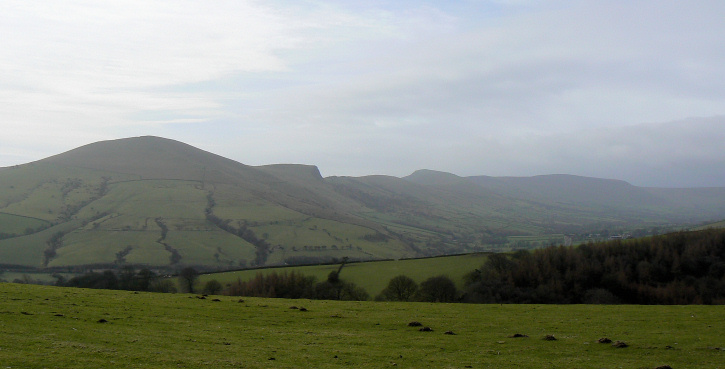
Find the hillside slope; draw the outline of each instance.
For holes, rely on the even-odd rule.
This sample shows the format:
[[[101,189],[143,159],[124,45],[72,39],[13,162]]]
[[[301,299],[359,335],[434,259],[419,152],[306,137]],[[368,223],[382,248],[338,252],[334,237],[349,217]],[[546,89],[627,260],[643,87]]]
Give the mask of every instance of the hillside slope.
[[[175,141],[153,137],[140,137],[92,144],[36,162],[3,171],[0,184],[4,190],[0,198],[4,238],[0,243],[0,264],[52,267],[97,264],[146,264],[154,266],[195,265],[217,268],[228,268],[283,263],[289,259],[313,260],[345,256],[362,259],[412,256],[416,254],[400,241],[366,241],[363,237],[376,235],[383,229],[377,225],[352,216],[333,191],[324,192],[325,185],[316,168],[298,166],[250,167]]]
[[[532,246],[564,241],[564,234],[582,233],[596,229],[628,229],[725,218],[725,189],[661,189],[641,188],[619,181],[559,175],[524,178],[502,177],[460,177],[450,173],[422,170],[404,178],[381,176],[323,178],[315,166],[288,164],[249,166],[177,141],[147,136],[94,143],[38,161],[0,170],[0,265],[62,268],[85,265],[144,265],[173,268],[189,264],[209,269],[227,269],[253,266],[310,263],[343,258],[362,259],[404,258]]]

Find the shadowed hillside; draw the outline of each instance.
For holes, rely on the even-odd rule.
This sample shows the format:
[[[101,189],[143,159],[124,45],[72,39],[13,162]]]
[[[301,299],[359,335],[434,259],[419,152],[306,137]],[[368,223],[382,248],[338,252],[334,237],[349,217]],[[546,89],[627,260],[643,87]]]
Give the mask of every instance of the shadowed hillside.
[[[568,175],[541,175],[532,177],[502,177],[495,179],[503,186],[521,191],[533,199],[569,204],[584,205],[595,207],[614,208],[619,206],[644,207],[660,206],[666,204],[665,199],[655,197],[645,189],[633,186],[625,181],[583,177]],[[470,177],[471,180],[485,187],[491,181],[478,177]]]

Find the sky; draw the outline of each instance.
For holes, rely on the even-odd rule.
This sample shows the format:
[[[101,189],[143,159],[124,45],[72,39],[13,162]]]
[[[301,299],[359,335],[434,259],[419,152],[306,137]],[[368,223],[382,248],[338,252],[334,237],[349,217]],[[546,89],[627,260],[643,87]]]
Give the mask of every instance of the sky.
[[[624,180],[638,186],[675,187],[725,186],[725,21],[725,0],[632,0],[292,1],[174,1],[122,0],[109,2],[4,0],[0,6],[0,159],[0,167],[31,162],[96,141],[151,135],[177,140],[249,165],[292,163],[317,165],[323,176],[407,175],[419,169],[432,169],[461,175],[519,176],[567,174]]]

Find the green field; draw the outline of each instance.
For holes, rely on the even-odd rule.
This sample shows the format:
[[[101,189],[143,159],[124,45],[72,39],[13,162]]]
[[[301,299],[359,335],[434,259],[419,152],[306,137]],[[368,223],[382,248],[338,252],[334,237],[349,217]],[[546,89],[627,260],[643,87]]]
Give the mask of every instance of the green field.
[[[131,368],[330,368],[337,367],[370,368],[396,367],[401,368],[653,368],[666,364],[674,368],[725,368],[725,313],[720,306],[485,305],[412,303],[348,302],[271,299],[218,297],[218,302],[211,296],[203,300],[188,294],[160,294],[48,287],[2,283],[0,287],[0,359],[2,367],[19,368]],[[603,337],[626,342],[630,347],[620,348],[596,342]],[[432,332],[422,332],[408,325],[413,320],[432,328]],[[541,338],[552,334],[558,340],[546,341]],[[526,334],[526,338],[511,338],[515,333]],[[307,308],[303,312],[291,306]]]
[[[508,237],[509,242],[513,245],[514,248],[525,246],[524,248],[535,248],[544,247],[552,245],[557,245],[564,244],[564,235],[560,234],[550,234],[552,235],[530,236],[512,236]]]
[[[725,219],[724,221],[714,222],[716,223],[711,223],[701,226],[692,228],[692,230],[701,230],[713,228],[725,228]]]
[[[48,222],[38,219],[14,215],[10,214],[0,213],[0,224],[2,224],[3,232],[11,234],[20,235],[27,233],[33,233],[37,228],[47,226]]]
[[[346,264],[340,275],[343,280],[352,282],[363,288],[373,297],[382,291],[393,277],[403,274],[408,276],[419,283],[430,277],[441,275],[446,275],[454,281],[459,288],[463,288],[463,276],[477,268],[481,267],[486,259],[486,254],[481,253],[431,258],[354,263]],[[301,266],[293,267],[258,269],[209,274],[200,277],[201,287],[208,280],[216,279],[224,285],[239,280],[245,281],[254,278],[257,273],[268,274],[276,272],[280,273],[293,271],[316,277],[319,282],[325,280],[330,272],[339,269],[339,264],[327,265]]]

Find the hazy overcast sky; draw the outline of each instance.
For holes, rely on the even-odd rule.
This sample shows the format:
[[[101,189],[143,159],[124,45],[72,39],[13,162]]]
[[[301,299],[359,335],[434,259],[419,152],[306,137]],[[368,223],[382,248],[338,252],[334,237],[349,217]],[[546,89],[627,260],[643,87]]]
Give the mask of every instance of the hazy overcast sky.
[[[725,186],[725,1],[611,0],[532,1],[520,0],[422,1],[54,1],[3,0],[0,13],[0,167],[30,162],[95,141],[145,135],[172,138],[250,165],[296,163],[317,165],[324,176],[382,174],[404,176],[423,168],[468,175],[520,176],[559,173],[620,179],[642,186]]]

